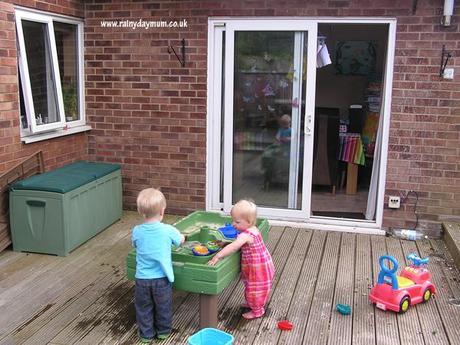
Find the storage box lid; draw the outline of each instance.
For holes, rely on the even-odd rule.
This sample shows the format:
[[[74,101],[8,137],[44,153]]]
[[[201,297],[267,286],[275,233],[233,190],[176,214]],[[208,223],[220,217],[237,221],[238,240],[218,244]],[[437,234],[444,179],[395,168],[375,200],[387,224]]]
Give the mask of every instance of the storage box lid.
[[[63,193],[68,192],[119,169],[121,165],[115,164],[99,163],[95,163],[83,161],[79,161],[48,172],[30,177],[24,180],[18,181],[11,186],[11,190],[36,190]]]

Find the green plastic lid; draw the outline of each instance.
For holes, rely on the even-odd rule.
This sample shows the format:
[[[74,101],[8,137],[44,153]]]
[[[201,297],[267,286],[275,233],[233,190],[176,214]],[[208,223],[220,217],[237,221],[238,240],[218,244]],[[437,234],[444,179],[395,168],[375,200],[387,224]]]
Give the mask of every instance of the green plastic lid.
[[[61,193],[66,193],[94,180],[109,174],[114,171],[120,169],[120,165],[116,164],[99,163],[95,163],[83,161],[79,161],[48,172],[30,177],[20,181],[15,182],[11,187],[12,190],[36,190]]]

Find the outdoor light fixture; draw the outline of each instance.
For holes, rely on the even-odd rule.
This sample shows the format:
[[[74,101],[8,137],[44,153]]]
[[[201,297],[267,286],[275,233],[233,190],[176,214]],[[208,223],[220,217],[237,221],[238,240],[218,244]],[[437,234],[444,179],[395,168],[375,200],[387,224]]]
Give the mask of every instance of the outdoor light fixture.
[[[441,22],[442,25],[446,27],[450,26],[451,24],[451,18],[453,14],[454,2],[454,0],[444,0],[444,9],[443,16]]]

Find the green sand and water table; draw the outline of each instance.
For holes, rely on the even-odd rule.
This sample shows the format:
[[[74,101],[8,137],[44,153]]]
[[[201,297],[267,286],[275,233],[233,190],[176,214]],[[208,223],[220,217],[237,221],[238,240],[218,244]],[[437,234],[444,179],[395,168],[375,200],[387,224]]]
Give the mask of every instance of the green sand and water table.
[[[240,268],[240,257],[239,252],[233,254],[220,260],[215,266],[208,266],[207,263],[213,256],[216,252],[211,253],[208,255],[198,256],[194,254],[192,249],[199,244],[206,246],[210,242],[216,242],[221,245],[232,242],[235,238],[227,238],[218,229],[223,227],[227,224],[231,223],[231,218],[214,212],[196,211],[173,224],[181,233],[187,237],[187,241],[181,246],[172,248],[172,254],[173,268],[175,277],[174,288],[178,290],[211,295],[218,295],[234,279],[239,276]],[[135,249],[131,250],[126,259],[127,278],[134,281],[136,263],[135,256]],[[268,241],[269,225],[267,220],[260,218],[256,223],[262,234],[264,241]]]

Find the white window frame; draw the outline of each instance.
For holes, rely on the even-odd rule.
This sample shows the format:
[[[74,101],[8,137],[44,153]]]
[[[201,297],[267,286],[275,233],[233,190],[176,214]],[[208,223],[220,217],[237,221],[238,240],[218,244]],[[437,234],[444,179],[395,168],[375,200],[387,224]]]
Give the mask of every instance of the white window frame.
[[[20,121],[20,132],[22,141],[28,143],[74,133],[90,129],[86,124],[84,92],[84,69],[83,40],[83,21],[68,17],[46,13],[40,11],[28,10],[21,8],[15,8],[15,15],[18,44],[18,60],[21,77],[22,94],[28,123],[28,128],[23,128]],[[55,82],[58,109],[57,109],[60,120],[56,122],[38,126],[36,121],[31,88],[29,72],[22,25],[22,20],[27,20],[46,24],[50,46],[51,59]],[[58,22],[75,25],[77,29],[77,78],[79,119],[74,121],[67,122],[65,113],[55,38],[54,33],[54,22]]]

